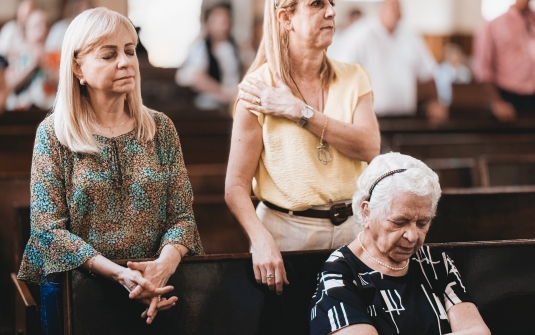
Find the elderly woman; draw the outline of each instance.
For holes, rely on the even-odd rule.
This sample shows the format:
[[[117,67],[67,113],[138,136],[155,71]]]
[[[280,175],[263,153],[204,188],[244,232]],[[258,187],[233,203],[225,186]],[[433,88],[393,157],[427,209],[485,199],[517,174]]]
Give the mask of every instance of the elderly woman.
[[[460,275],[453,262],[446,254],[431,249],[423,244],[436,210],[441,191],[437,175],[422,162],[409,156],[393,153],[377,156],[358,179],[358,190],[352,200],[358,223],[365,228],[352,243],[335,251],[326,262],[318,278],[318,287],[311,304],[311,334],[357,334],[361,335],[410,334],[428,335],[451,334],[481,335],[490,333],[467,292]]]
[[[350,198],[355,191],[356,179],[368,162],[379,153],[380,140],[378,126],[373,110],[371,87],[367,74],[361,66],[340,63],[327,58],[326,49],[331,43],[334,32],[334,2],[326,0],[266,0],[263,38],[257,57],[240,89],[240,99],[236,105],[231,147],[226,184],[226,201],[250,238],[255,278],[280,294],[284,283],[288,284],[280,251],[335,248],[350,242],[356,235],[355,227],[346,221],[351,214]],[[254,193],[261,201],[255,212],[250,196],[253,178]]]
[[[126,17],[105,8],[97,8],[84,12],[74,19],[66,33],[61,56],[60,83],[53,113],[42,122],[37,131],[31,175],[31,212],[32,230],[24,255],[18,277],[23,280],[41,284],[42,300],[42,319],[46,334],[61,334],[61,283],[59,274],[79,267],[92,274],[103,276],[124,286],[130,293],[130,298],[135,298],[149,306],[143,315],[150,324],[159,310],[173,307],[176,297],[166,299],[159,296],[173,289],[165,283],[186,254],[199,254],[203,252],[192,211],[192,191],[183,161],[179,139],[173,124],[166,116],[143,106],[140,93],[140,73],[135,51],[137,36],[135,29]],[[126,268],[116,264],[110,260],[157,257],[155,261],[131,264]]]

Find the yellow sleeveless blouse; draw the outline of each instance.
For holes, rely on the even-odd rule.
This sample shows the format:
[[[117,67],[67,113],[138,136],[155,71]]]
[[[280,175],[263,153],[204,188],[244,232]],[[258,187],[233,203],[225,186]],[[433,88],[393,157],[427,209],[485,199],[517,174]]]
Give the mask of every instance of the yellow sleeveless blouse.
[[[332,161],[324,165],[319,161],[316,148],[319,144],[319,137],[288,119],[263,114],[255,111],[250,111],[256,115],[262,128],[263,148],[253,182],[253,191],[258,198],[290,210],[304,210],[311,207],[351,199],[357,188],[356,181],[367,164],[347,157],[331,145]],[[352,123],[354,112],[360,97],[371,91],[371,84],[366,71],[361,65],[341,63],[330,59],[337,78],[330,86],[325,104],[324,113],[331,118],[347,123]],[[249,75],[271,86],[275,86],[274,80],[268,66],[265,64]]]

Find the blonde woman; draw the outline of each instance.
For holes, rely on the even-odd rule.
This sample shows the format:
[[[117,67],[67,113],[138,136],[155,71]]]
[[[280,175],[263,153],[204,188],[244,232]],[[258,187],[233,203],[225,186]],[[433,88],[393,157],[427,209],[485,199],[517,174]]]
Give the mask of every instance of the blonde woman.
[[[356,236],[356,226],[351,223],[351,198],[356,189],[356,180],[368,162],[379,153],[380,141],[378,125],[373,111],[371,86],[365,70],[360,66],[336,62],[326,58],[326,49],[331,44],[334,31],[334,2],[326,0],[266,0],[263,39],[256,59],[240,88],[240,99],[236,105],[231,148],[226,183],[226,201],[250,238],[255,279],[281,294],[284,283],[288,284],[280,251],[336,248],[352,241]],[[254,194],[262,201],[255,211],[249,197],[254,178]]]
[[[66,32],[61,55],[60,82],[53,114],[47,117],[38,128],[34,150],[31,177],[31,210],[32,232],[25,251],[18,277],[23,280],[41,284],[42,300],[42,318],[45,334],[62,334],[60,273],[77,268],[85,269],[89,273],[102,276],[123,285],[130,292],[129,296],[142,302],[148,306],[143,315],[150,324],[158,311],[172,307],[177,297],[161,298],[161,294],[167,293],[173,288],[165,285],[184,255],[203,253],[192,210],[192,192],[184,164],[178,136],[172,122],[164,115],[146,108],[141,101],[139,67],[135,51],[137,35],[130,21],[122,15],[104,8],[96,8],[84,12],[75,18]],[[117,265],[110,259],[125,259],[158,257],[154,262],[132,263],[126,268]]]

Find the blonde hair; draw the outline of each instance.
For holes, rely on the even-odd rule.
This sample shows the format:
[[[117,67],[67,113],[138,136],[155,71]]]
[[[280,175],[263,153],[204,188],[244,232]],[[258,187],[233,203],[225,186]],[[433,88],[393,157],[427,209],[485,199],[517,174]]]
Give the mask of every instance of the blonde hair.
[[[300,97],[298,90],[291,77],[289,45],[289,33],[277,17],[277,12],[282,9],[286,9],[290,14],[294,13],[300,0],[265,0],[263,35],[257,55],[247,74],[248,75],[267,63],[272,74],[278,73],[285,84],[289,86],[295,96]],[[336,76],[325,50],[323,53],[323,61],[319,73],[324,88],[328,88],[329,84],[335,80]]]
[[[95,115],[85,87],[81,85],[73,70],[76,61],[99,45],[105,38],[115,33],[120,26],[125,27],[135,43],[137,43],[137,34],[133,25],[126,17],[114,11],[101,7],[84,11],[74,19],[67,29],[62,46],[58,91],[53,109],[55,132],[59,142],[74,152],[96,154],[100,152],[100,145],[93,136],[92,130],[96,124]],[[128,108],[129,116],[135,119],[138,140],[149,141],[153,139],[156,130],[156,126],[148,108],[142,104],[139,70],[136,74],[134,90],[126,95],[125,103]]]

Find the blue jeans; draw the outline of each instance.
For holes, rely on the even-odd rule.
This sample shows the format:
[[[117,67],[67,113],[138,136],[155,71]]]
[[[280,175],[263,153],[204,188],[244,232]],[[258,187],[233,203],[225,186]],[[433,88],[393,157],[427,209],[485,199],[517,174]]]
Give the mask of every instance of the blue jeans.
[[[63,284],[59,275],[48,283],[40,285],[41,303],[41,320],[43,332],[44,335],[64,335],[63,306]]]

